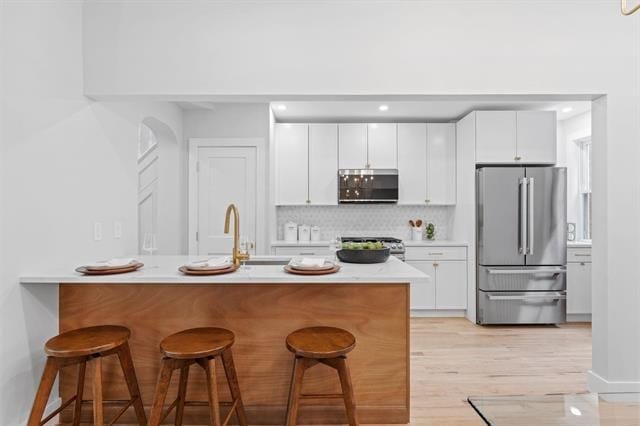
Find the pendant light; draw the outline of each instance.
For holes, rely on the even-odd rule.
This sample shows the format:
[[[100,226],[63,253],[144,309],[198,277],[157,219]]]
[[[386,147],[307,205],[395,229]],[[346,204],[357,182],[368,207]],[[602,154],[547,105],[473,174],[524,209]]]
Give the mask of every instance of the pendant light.
[[[627,9],[627,0],[621,0],[621,11],[623,15],[627,16],[631,15],[637,11],[640,10],[640,4],[637,5],[631,9]]]

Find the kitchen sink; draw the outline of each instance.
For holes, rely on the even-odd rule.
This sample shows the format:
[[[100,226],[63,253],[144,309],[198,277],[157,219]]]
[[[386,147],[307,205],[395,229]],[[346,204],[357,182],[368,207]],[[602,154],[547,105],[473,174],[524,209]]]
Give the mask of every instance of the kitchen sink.
[[[289,263],[290,259],[269,259],[271,260],[263,259],[250,259],[247,261],[243,263],[248,266],[254,265],[257,266],[282,265],[286,265]]]

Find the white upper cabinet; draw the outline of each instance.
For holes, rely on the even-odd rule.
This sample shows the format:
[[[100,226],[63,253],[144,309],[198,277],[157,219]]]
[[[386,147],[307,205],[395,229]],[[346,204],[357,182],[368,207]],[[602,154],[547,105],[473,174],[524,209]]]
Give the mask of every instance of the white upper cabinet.
[[[520,159],[519,162],[549,164],[555,164],[557,155],[557,120],[555,111],[519,111],[517,114],[517,155]]]
[[[309,177],[308,181],[309,193],[309,203],[315,205],[337,205],[338,147],[338,128],[336,124],[309,124]]]
[[[382,169],[394,169],[398,168],[397,155],[396,123],[374,123],[368,125],[368,160],[366,166],[367,168]]]
[[[308,160],[309,156],[308,145],[308,124],[275,124],[275,142],[276,204],[287,205],[306,204],[308,197]]]
[[[423,123],[403,123],[397,125],[398,163],[399,187],[399,204],[409,204],[413,205],[424,204],[427,198],[427,177],[426,173],[427,157],[427,125]]]
[[[480,164],[555,164],[557,143],[556,132],[557,124],[555,111],[476,111],[476,162]]]
[[[367,124],[338,124],[339,138],[339,169],[359,169],[366,168],[367,162]]]
[[[427,193],[426,202],[430,204],[445,205],[452,205],[456,204],[456,146],[455,123],[435,123],[433,124],[427,124],[427,157],[426,173]],[[419,150],[416,155],[422,155]]]
[[[513,163],[516,159],[516,111],[476,111],[476,162],[496,164],[503,163]]]

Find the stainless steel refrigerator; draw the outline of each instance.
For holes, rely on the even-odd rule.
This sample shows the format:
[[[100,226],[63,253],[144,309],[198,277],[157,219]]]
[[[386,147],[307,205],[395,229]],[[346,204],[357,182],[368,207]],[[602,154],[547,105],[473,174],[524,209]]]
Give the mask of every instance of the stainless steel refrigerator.
[[[477,223],[477,324],[551,324],[566,322],[566,168],[554,167],[485,167],[477,170],[476,183]]]

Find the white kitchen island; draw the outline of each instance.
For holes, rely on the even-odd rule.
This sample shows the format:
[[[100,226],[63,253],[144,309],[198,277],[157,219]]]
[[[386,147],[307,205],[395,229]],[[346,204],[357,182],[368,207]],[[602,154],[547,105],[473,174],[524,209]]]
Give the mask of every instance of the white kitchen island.
[[[392,257],[386,263],[369,265],[343,264],[339,273],[322,276],[300,276],[288,274],[281,265],[249,265],[231,274],[205,277],[185,276],[176,269],[194,258],[183,256],[140,257],[146,267],[136,272],[119,275],[88,277],[73,272],[74,265],[62,266],[59,270],[35,271],[20,278],[23,285],[38,284],[59,285],[59,328],[61,332],[76,328],[100,324],[118,324],[128,326],[132,332],[130,343],[144,403],[148,406],[152,400],[160,362],[159,342],[167,335],[190,327],[217,326],[231,329],[237,335],[233,349],[244,403],[251,424],[283,424],[293,357],[285,347],[285,338],[291,332],[302,327],[322,325],[344,328],[356,335],[356,348],[348,355],[361,423],[374,424],[407,423],[409,419],[409,282],[427,278],[422,272]],[[345,423],[344,408],[340,400],[310,400],[301,407],[299,423]],[[338,377],[330,369],[319,366],[308,371],[305,377],[305,393],[336,393],[340,390]],[[105,363],[104,391],[116,398],[125,395],[114,359]],[[189,385],[190,399],[207,401],[203,377],[195,371]],[[185,412],[185,423],[202,424],[209,421],[205,407],[193,407]],[[60,388],[63,399],[74,394],[75,372],[69,371],[61,375]],[[286,261],[283,257],[254,257],[253,262]],[[91,413],[88,408],[83,414],[90,420]],[[220,376],[220,389],[227,389]]]

